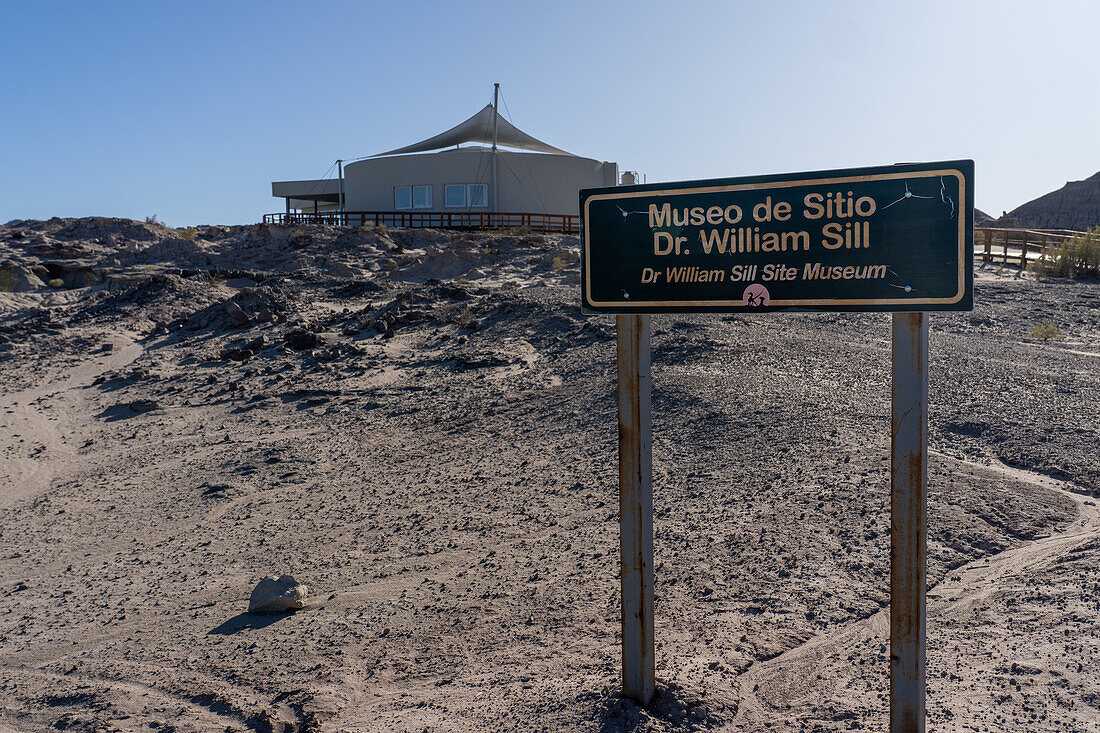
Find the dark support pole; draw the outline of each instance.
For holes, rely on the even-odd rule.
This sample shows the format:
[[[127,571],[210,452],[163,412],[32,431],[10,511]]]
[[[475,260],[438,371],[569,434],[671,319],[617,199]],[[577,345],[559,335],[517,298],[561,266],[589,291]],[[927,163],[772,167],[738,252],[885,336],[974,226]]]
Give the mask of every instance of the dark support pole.
[[[655,691],[652,498],[651,477],[651,435],[650,316],[629,314],[616,316],[617,338],[619,440],[620,528],[622,629],[623,696],[647,706]]]
[[[928,313],[894,313],[892,329],[891,511],[890,702],[890,733],[923,733],[925,729],[926,611],[926,520],[928,363]]]

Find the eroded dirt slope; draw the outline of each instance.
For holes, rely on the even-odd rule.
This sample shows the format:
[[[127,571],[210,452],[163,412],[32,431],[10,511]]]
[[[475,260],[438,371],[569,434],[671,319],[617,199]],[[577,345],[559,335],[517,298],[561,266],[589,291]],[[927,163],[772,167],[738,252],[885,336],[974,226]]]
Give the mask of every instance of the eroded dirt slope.
[[[0,226],[10,272],[63,276],[0,297],[0,456],[0,578],[9,601],[0,611],[0,722],[20,730],[602,730],[882,730],[887,667],[882,607],[887,602],[889,318],[846,314],[654,318],[653,343],[658,665],[662,694],[648,713],[616,699],[619,621],[613,319],[579,314],[575,238],[359,229],[199,228],[193,234],[130,222],[53,220]],[[1037,282],[982,272],[973,313],[932,317],[929,717],[936,730],[1087,730],[1100,720],[1095,494],[1100,487],[1100,289],[1096,284]],[[261,576],[285,571],[309,585],[313,601],[296,615],[245,615],[248,593]],[[1031,340],[1030,325],[1054,319],[1062,341]],[[96,275],[66,283],[59,252]]]

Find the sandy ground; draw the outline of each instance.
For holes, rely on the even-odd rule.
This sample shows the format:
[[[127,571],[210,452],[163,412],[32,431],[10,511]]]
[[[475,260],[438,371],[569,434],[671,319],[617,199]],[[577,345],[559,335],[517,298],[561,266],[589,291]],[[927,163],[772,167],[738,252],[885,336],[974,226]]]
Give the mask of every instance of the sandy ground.
[[[576,239],[364,229],[200,228],[192,234],[121,220],[53,220],[0,226],[0,258],[20,292],[0,293],[0,590],[0,730],[745,731],[883,730],[887,685],[889,318],[873,314],[663,317],[654,319],[654,465],[658,699],[648,712],[617,698],[619,613],[613,320],[578,313]],[[979,271],[974,313],[933,315],[929,561],[929,722],[936,731],[1093,731],[1100,721],[1100,284],[1031,281],[987,266]],[[247,615],[247,596],[261,576],[290,572],[311,589],[308,608],[293,614]],[[1029,327],[1049,320],[1059,327],[1061,341],[1031,339]]]

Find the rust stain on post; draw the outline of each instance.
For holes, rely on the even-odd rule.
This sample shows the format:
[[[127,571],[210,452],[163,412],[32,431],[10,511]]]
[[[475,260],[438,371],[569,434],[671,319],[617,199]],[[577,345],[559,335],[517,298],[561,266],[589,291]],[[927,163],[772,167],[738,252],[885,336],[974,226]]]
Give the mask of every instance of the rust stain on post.
[[[926,499],[927,467],[928,313],[897,313],[893,315],[892,337],[893,353],[892,376],[891,503],[890,726],[891,733],[924,733],[925,725],[926,609],[925,605],[927,522]]]
[[[621,591],[622,595],[622,635],[623,695],[645,706],[652,699],[655,685],[653,606],[653,546],[651,468],[650,373],[650,317],[646,315],[617,315],[617,335],[619,450]]]

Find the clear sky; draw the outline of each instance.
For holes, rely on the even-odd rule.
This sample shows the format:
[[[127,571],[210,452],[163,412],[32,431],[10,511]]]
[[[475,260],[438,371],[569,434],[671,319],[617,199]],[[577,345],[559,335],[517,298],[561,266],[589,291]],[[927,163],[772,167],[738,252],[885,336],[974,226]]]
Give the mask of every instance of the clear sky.
[[[493,82],[499,81],[512,123],[557,147],[643,172],[651,182],[961,158],[976,160],[977,206],[994,215],[1100,169],[1100,3],[1091,0],[1027,2],[997,1],[663,2],[529,2],[232,2],[68,2],[0,0],[0,220],[96,215],[142,218],[154,214],[171,225],[254,222],[283,204],[270,196],[270,181],[321,177],[337,158],[352,159],[414,142],[457,124],[491,100]]]

